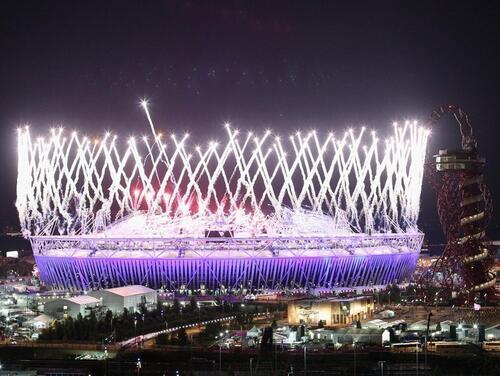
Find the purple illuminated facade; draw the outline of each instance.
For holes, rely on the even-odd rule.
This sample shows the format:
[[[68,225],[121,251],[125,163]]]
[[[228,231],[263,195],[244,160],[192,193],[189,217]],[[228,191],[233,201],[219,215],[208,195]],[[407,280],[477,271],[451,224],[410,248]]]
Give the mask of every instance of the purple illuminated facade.
[[[286,288],[334,288],[381,285],[403,281],[413,273],[418,257],[423,235],[383,235],[375,236],[348,236],[331,238],[219,239],[172,239],[150,238],[118,239],[55,237],[31,237],[36,260],[42,280],[49,285],[59,288],[72,288],[80,290],[112,287],[131,284],[141,284],[157,288],[162,287],[171,290],[182,288],[196,289],[204,286],[208,289],[226,288],[230,291],[245,288],[279,289]]]

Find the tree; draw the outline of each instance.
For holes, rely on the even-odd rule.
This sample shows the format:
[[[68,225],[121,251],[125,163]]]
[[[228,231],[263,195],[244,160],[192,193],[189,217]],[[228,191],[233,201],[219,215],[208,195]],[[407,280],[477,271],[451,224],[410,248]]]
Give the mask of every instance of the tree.
[[[157,299],[156,308],[156,309],[158,312],[165,311],[163,305],[162,301],[158,300]]]
[[[172,313],[177,316],[179,316],[181,312],[181,307],[179,301],[176,299],[174,299],[172,306]]]
[[[147,311],[146,306],[147,305],[143,302],[142,301],[139,305],[139,311],[141,315],[145,315]]]
[[[129,316],[129,312],[127,308],[125,308],[123,309],[122,318],[123,320],[127,320],[127,319]]]
[[[183,328],[182,328],[178,330],[176,338],[177,340],[177,344],[181,346],[185,346],[188,342],[188,337],[185,329]]]
[[[187,311],[194,313],[198,309],[198,305],[194,297],[195,296],[191,296],[189,304],[186,308],[189,310]]]
[[[442,331],[441,323],[439,321],[436,326],[436,331],[440,332],[441,331]]]
[[[113,312],[111,310],[107,310],[104,319],[106,324],[107,330],[111,331],[112,329]]]
[[[208,323],[205,328],[205,330],[200,334],[203,336],[208,339],[212,340],[217,336],[218,336],[222,329],[222,325],[218,322],[214,322],[216,323]]]
[[[70,316],[65,319],[64,318],[63,327],[63,338],[66,339],[73,339],[75,336],[75,324],[73,318]]]
[[[78,313],[77,317],[74,324],[75,328],[75,338],[76,340],[80,340],[83,339],[82,333],[84,328],[83,315],[82,317],[81,313]]]
[[[59,340],[63,339],[64,333],[64,328],[62,323],[60,322],[62,321],[57,321],[55,325],[55,339],[58,340]]]
[[[159,335],[156,338],[156,344],[159,345],[168,345],[169,341],[168,340],[168,335],[164,333]]]

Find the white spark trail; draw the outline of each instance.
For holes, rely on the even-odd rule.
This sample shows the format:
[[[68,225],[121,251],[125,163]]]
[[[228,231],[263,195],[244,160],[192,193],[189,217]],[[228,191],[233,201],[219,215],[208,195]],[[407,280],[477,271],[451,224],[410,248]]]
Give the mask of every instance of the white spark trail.
[[[323,136],[314,131],[306,135],[298,133],[290,137],[289,144],[267,130],[263,135],[242,134],[226,124],[227,142],[190,149],[187,135],[179,139],[172,135],[162,140],[156,131],[147,104],[142,102],[155,142],[138,142],[132,138],[120,144],[115,136],[106,133],[100,140],[90,140],[73,132],[69,135],[62,129],[52,130],[47,138],[33,138],[28,127],[18,129],[18,151],[17,206],[24,235],[87,234],[109,230],[113,224],[128,215],[146,214],[155,231],[170,231],[172,236],[198,231],[216,222],[220,217],[242,232],[283,234],[287,231],[301,232],[303,228],[313,228],[314,218],[327,218],[332,227],[318,226],[317,233],[362,232],[400,232],[418,231],[417,227],[424,162],[429,132],[414,122],[405,122],[404,126],[394,125],[392,134],[384,142],[373,132],[348,130],[340,140],[331,133]]]

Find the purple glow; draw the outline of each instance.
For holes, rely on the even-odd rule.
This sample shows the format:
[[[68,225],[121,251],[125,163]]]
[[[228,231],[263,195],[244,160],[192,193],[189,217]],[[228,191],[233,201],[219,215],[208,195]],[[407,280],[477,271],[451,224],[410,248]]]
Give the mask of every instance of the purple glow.
[[[228,289],[233,289],[251,286],[255,288],[275,289],[288,287],[292,288],[308,286],[322,288],[366,286],[387,284],[407,278],[413,273],[419,255],[418,251],[410,253],[383,255],[285,258],[281,257],[246,259],[159,259],[135,258],[90,258],[35,256],[41,277],[48,285],[59,288],[75,288],[80,290],[112,287],[130,284],[140,284],[157,288],[163,286],[168,289],[176,289],[183,285],[189,288],[199,288],[202,283],[211,290],[223,286]]]

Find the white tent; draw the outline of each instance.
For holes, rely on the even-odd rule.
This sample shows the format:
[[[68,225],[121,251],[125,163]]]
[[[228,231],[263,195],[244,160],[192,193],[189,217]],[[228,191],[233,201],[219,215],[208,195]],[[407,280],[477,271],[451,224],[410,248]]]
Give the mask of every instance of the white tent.
[[[493,340],[500,340],[500,326],[494,326],[496,327],[492,327],[488,328],[485,330],[486,340],[490,341]]]
[[[375,315],[378,318],[385,319],[390,318],[394,318],[395,316],[395,312],[392,310],[384,310]]]
[[[427,320],[420,320],[409,325],[407,329],[407,331],[419,331],[421,332],[426,331],[427,327]],[[436,324],[431,324],[430,326],[430,330],[433,331],[435,330],[436,326]]]
[[[48,327],[53,320],[54,322],[54,318],[50,316],[45,314],[40,314],[42,315],[37,316],[32,319],[28,321],[26,321],[24,325],[29,326],[35,329],[44,329]]]
[[[248,331],[247,332],[247,337],[249,337],[254,338],[259,336],[261,332],[256,326],[254,326]]]

